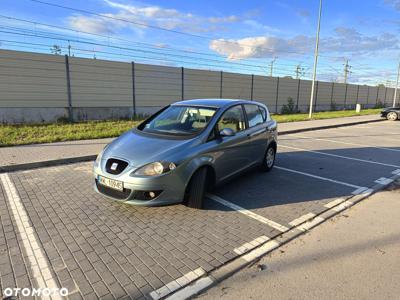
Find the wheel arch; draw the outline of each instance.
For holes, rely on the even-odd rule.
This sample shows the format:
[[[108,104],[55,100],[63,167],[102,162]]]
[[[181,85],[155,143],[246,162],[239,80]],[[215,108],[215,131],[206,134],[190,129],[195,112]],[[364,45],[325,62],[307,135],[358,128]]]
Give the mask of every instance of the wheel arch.
[[[277,150],[277,144],[276,140],[272,140],[269,144],[268,147],[271,147],[271,145],[274,149],[276,153]]]
[[[204,161],[200,163],[196,163],[189,169],[191,169],[190,173],[188,173],[187,179],[185,185],[185,193],[187,190],[190,182],[194,174],[198,171],[203,168],[207,168],[207,186],[214,186],[216,183],[216,172],[214,167],[210,161]]]

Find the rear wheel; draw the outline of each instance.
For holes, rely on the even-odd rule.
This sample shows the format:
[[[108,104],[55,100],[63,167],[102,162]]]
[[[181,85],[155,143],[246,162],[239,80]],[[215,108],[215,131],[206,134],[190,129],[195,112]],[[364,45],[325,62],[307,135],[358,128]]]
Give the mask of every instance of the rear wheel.
[[[192,177],[189,183],[187,193],[187,198],[186,202],[188,207],[195,208],[199,209],[202,208],[204,195],[205,191],[205,187],[207,175],[207,169],[203,167],[197,171],[195,173]]]
[[[276,152],[276,148],[274,145],[270,145],[267,149],[261,166],[261,170],[265,172],[269,172],[273,167],[275,162]]]
[[[391,121],[394,121],[398,119],[398,116],[396,112],[389,112],[387,115],[387,119]]]

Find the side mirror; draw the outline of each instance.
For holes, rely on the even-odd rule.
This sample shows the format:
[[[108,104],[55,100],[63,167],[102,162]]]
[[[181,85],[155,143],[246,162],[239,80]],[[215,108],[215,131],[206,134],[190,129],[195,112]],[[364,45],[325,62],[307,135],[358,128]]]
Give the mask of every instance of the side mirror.
[[[225,137],[234,136],[235,134],[234,130],[233,130],[230,128],[225,128],[221,130],[219,134],[220,134],[221,137]]]

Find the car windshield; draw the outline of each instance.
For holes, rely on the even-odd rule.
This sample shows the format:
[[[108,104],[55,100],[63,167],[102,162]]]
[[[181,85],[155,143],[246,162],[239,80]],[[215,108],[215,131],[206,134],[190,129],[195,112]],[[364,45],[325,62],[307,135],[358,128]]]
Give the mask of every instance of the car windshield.
[[[162,134],[179,135],[194,135],[199,133],[206,127],[217,110],[214,108],[203,107],[181,106],[177,105],[175,106],[171,106],[149,121],[141,126],[142,131]]]

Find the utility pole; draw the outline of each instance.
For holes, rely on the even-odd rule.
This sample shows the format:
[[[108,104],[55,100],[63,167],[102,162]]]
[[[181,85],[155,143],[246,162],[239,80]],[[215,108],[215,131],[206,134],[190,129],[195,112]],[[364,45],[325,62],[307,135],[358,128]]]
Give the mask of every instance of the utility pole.
[[[303,77],[304,75],[304,68],[302,68],[300,64],[298,66],[297,64],[295,71],[296,79],[300,79],[302,75]]]
[[[69,39],[68,42],[68,56],[71,56],[71,47]]]
[[[397,75],[396,85],[395,88],[393,102],[393,107],[396,107],[397,93],[399,84],[400,70],[400,63],[399,63]]]
[[[309,117],[311,120],[312,116],[313,108],[313,104],[315,89],[316,72],[317,68],[318,58],[319,42],[320,26],[322,11],[322,0],[320,0],[319,7],[319,11],[317,29],[316,39],[316,43],[314,55],[314,64],[312,81],[311,92],[309,110]]]
[[[348,76],[348,75],[352,73],[350,70],[352,68],[349,64],[349,60],[347,59],[345,64],[344,67],[344,83],[347,84]]]
[[[270,75],[272,78],[273,74],[273,66],[277,59],[277,57],[274,57],[270,64]]]

